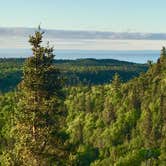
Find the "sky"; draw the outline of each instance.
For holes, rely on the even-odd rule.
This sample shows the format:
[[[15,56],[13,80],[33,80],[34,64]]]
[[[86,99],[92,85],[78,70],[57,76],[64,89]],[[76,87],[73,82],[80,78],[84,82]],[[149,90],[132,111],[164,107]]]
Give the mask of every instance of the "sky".
[[[37,27],[40,23],[43,29],[52,29],[67,30],[78,31],[82,30],[89,31],[116,32],[126,32],[131,33],[135,32],[146,33],[166,33],[165,9],[166,5],[166,0],[12,0],[0,0],[0,27]],[[151,42],[146,45],[148,46],[143,46],[144,41],[142,41],[138,47],[138,49],[152,49]],[[165,41],[157,41],[158,45],[155,49],[159,49],[159,45],[162,46]],[[14,43],[8,46],[7,44],[3,47],[15,47]],[[0,35],[0,45],[3,39]],[[130,49],[130,43],[125,49]],[[124,49],[124,48],[119,45],[119,49]],[[15,36],[15,40],[17,43],[17,36]],[[116,49],[118,49],[117,43],[116,41]],[[103,50],[104,42],[101,47]],[[76,43],[78,41],[73,41]],[[148,42],[146,40],[145,44]],[[64,45],[64,50],[66,47]],[[96,48],[98,48],[97,44]],[[94,45],[93,49],[95,49]]]

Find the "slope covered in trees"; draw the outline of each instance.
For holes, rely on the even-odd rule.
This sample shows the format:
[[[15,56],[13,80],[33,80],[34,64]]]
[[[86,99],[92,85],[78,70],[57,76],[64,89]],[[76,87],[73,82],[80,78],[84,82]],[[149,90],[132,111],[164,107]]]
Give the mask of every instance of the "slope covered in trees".
[[[111,83],[103,85],[63,87],[63,81],[61,72],[55,67],[64,65],[53,63],[53,59],[52,48],[40,46],[41,33],[37,32],[35,37],[31,38],[30,43],[33,45],[34,57],[28,58],[23,69],[23,80],[16,91],[4,94],[0,96],[0,165],[5,166],[26,165],[39,166],[51,165],[66,166],[143,166],[145,165],[152,166],[166,166],[166,52],[165,48],[162,49],[160,57],[156,64],[151,64],[147,72],[142,74],[138,77],[124,83],[116,73]],[[39,44],[35,44],[38,40]]]
[[[139,77],[132,80],[127,83],[122,84],[118,76],[116,74],[112,83],[104,86],[82,87],[81,88],[73,87],[68,90],[68,97],[66,101],[68,110],[67,125],[66,129],[70,134],[70,140],[75,146],[76,150],[72,157],[75,159],[76,165],[106,166],[113,165],[125,166],[148,165],[166,165],[166,54],[162,53],[160,58],[157,63],[151,66],[147,73],[143,74]]]
[[[137,76],[142,72],[145,72],[147,69],[147,65],[133,63],[115,60],[107,59],[100,60],[92,59],[79,59],[77,60],[53,60],[53,64],[60,70],[66,80],[65,83],[66,86],[81,85],[95,85],[109,83],[112,79],[114,74],[117,73],[120,75],[123,81],[126,81],[133,78]],[[22,68],[23,64],[25,61],[25,59],[0,59],[0,91],[2,92],[6,92],[14,89],[21,80],[23,75],[22,72]]]

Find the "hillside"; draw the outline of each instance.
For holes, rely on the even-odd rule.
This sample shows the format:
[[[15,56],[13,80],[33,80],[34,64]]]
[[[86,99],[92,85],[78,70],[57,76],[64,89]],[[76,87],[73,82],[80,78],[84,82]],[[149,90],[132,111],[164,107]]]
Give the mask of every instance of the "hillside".
[[[66,102],[68,111],[69,113],[67,119],[67,126],[66,130],[70,133],[70,141],[75,145],[76,151],[73,155],[77,162],[77,165],[90,165],[102,166],[117,165],[121,166],[152,165],[159,165],[164,166],[166,163],[166,111],[166,55],[162,55],[156,64],[152,65],[146,73],[124,84],[121,83],[118,76],[115,76],[113,83],[103,86],[84,87],[78,88],[79,87],[70,88]]]
[[[157,64],[153,64],[146,73],[126,83],[121,83],[119,78],[116,74],[112,83],[113,84],[102,85],[89,87],[85,86],[77,87],[70,87],[65,90],[67,94],[66,102],[66,110],[68,111],[67,122],[65,129],[70,136],[69,142],[70,144],[70,162],[75,163],[74,165],[82,166],[87,165],[107,166],[112,165],[128,166],[133,165],[159,165],[164,166],[166,162],[166,133],[166,103],[166,56],[162,56],[158,61]],[[1,96],[0,104],[1,116],[0,115],[1,123],[1,151],[5,145],[2,140],[8,138],[8,130],[5,129],[10,127],[10,119],[12,111],[16,103],[15,95],[11,93]],[[7,107],[6,103],[11,103]]]
[[[77,85],[81,85],[79,84],[86,85],[95,85],[109,83],[112,79],[115,73],[118,73],[124,82],[131,79],[132,78],[138,76],[141,72],[145,72],[147,70],[148,66],[145,64],[139,64],[122,61],[107,59],[100,60],[94,59],[79,59],[77,60],[54,60],[54,64],[55,64],[57,68],[59,68],[63,75],[66,81],[65,82],[66,86]],[[5,92],[9,91],[14,89],[21,80],[22,78],[22,67],[25,60],[26,59],[0,59],[0,91]]]

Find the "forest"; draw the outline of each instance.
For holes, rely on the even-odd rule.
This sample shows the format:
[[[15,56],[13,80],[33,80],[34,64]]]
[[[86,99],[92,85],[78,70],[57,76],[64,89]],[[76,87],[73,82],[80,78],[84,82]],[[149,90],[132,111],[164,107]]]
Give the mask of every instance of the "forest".
[[[79,59],[77,60],[57,60],[53,53],[54,49],[48,45],[42,46],[43,33],[40,29],[32,36],[28,39],[32,47],[33,56],[26,59],[0,59],[0,165],[3,166],[102,166],[166,166],[166,47],[162,48],[160,57],[156,63],[149,62],[149,64],[139,64],[114,60]]]
[[[145,72],[148,68],[148,64],[139,64],[128,62],[109,59],[99,59],[101,60],[93,59],[79,59],[75,60],[53,60],[53,64],[61,71],[61,74],[66,81],[65,82],[65,86],[70,87],[68,86],[85,85],[99,85],[103,84],[110,83],[115,73],[118,73],[123,81],[124,82],[125,82],[137,76],[141,73]],[[25,61],[25,59],[17,58],[11,58],[7,59],[5,58],[1,58],[0,61],[0,92],[7,92],[13,90],[18,85],[21,80],[23,75],[22,70],[23,72],[23,65]]]

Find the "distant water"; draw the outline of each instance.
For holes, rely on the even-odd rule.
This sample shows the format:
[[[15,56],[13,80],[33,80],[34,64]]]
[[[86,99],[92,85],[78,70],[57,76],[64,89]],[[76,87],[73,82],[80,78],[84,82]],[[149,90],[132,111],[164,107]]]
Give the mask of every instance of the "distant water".
[[[160,52],[160,51],[119,51],[115,51],[109,50],[111,51],[93,50],[56,50],[55,52],[57,60],[58,59],[74,59],[87,58],[106,59],[117,59],[117,60],[133,62],[138,63],[145,63],[149,60],[151,60],[155,62],[159,58]],[[24,58],[29,56],[32,55],[31,51],[27,49],[0,49],[0,58],[4,58],[2,57],[9,58],[20,58],[20,57]]]

